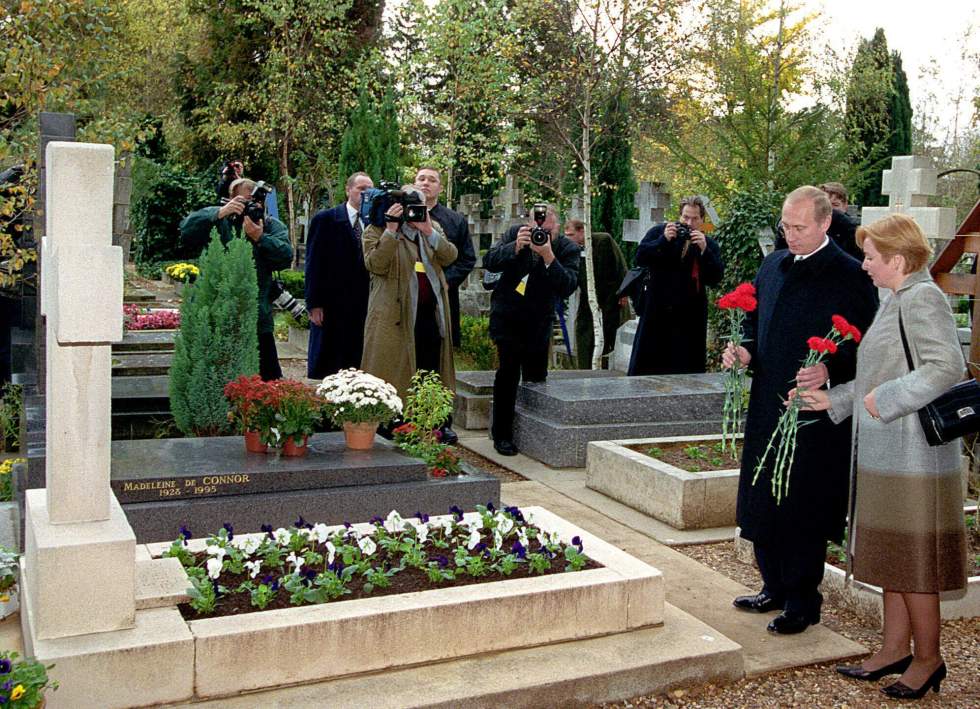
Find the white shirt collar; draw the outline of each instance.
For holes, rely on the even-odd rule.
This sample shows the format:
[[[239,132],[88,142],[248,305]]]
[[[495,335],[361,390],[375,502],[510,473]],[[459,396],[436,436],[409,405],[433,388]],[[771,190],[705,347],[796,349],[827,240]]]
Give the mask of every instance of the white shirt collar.
[[[358,211],[351,206],[349,202],[344,202],[347,209],[348,220],[353,227],[355,221],[358,217]]]
[[[793,261],[801,261],[806,259],[812,256],[827,246],[830,242],[829,238],[825,233],[824,239],[820,246],[813,251],[808,254],[804,255],[796,255]]]

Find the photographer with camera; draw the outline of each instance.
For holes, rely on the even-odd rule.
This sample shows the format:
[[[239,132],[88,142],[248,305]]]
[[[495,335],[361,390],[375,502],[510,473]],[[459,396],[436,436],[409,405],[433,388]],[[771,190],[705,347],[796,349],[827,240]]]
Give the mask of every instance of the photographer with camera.
[[[577,289],[580,252],[578,245],[559,233],[557,211],[552,205],[535,205],[529,224],[512,227],[500,242],[488,251],[482,260],[486,271],[501,273],[491,296],[490,336],[498,348],[499,366],[494,379],[492,435],[497,453],[515,456],[518,451],[513,442],[513,423],[517,389],[520,381],[543,382],[547,376],[549,344],[553,328],[556,303],[569,297]]]
[[[206,207],[190,214],[180,224],[182,241],[198,253],[208,244],[212,228],[216,228],[224,245],[234,238],[246,238],[251,241],[258,282],[258,332],[260,375],[266,381],[282,378],[273,332],[272,302],[273,272],[289,268],[292,262],[293,252],[286,225],[265,214],[265,200],[268,189],[264,182],[257,183],[249,179],[239,178],[232,182],[229,188],[230,198],[220,206]]]
[[[632,376],[660,374],[695,373],[706,371],[707,288],[719,284],[725,271],[718,244],[701,231],[706,213],[705,205],[700,196],[682,198],[680,205],[680,221],[656,225],[645,235],[637,250],[636,264],[650,269],[650,283],[638,324],[628,372]]]
[[[364,263],[371,277],[361,369],[392,383],[404,401],[413,375],[418,370],[437,371],[445,387],[455,389],[455,376],[450,326],[448,284],[443,270],[457,259],[457,249],[444,235],[440,226],[431,220],[420,192],[410,185],[396,190],[382,182],[382,189],[367,190],[362,197],[361,215],[368,225],[363,234]]]

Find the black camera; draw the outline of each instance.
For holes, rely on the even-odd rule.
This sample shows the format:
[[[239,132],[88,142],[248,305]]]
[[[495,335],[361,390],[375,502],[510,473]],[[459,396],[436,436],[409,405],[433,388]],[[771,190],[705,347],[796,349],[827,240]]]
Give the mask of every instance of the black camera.
[[[547,205],[541,204],[535,204],[532,210],[532,218],[536,225],[532,227],[530,236],[532,244],[538,246],[542,246],[546,244],[550,241],[551,235],[549,231],[542,227],[547,218]]]
[[[274,305],[281,309],[290,313],[295,320],[299,321],[302,317],[307,315],[307,310],[304,303],[293,296],[289,291],[285,289],[284,283],[278,279],[273,279],[270,285],[269,295]]]
[[[691,230],[689,226],[682,222],[678,222],[675,224],[676,228],[675,237],[678,243],[682,244],[688,241],[691,236]]]
[[[381,187],[366,190],[362,195],[360,215],[365,223],[383,228],[388,221],[421,223],[427,221],[427,208],[421,196],[415,191],[403,190],[393,183],[381,182]],[[401,216],[392,220],[385,215],[393,204],[402,204],[403,212]]]
[[[263,181],[258,181],[252,191],[245,205],[244,211],[239,215],[233,215],[229,218],[234,226],[241,226],[246,216],[257,224],[265,218],[265,208],[266,198],[272,189],[268,184]],[[222,204],[231,200],[223,199]]]

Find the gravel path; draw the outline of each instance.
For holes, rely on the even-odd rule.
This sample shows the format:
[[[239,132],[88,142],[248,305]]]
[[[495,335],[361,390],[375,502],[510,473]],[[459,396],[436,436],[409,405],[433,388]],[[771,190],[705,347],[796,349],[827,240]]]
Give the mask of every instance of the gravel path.
[[[647,707],[661,709],[687,708],[716,709],[793,707],[812,708],[857,709],[913,707],[939,707],[961,709],[980,709],[980,618],[943,622],[942,646],[949,673],[938,695],[933,693],[918,702],[900,702],[886,698],[878,690],[898,678],[893,677],[869,683],[846,679],[834,672],[834,664],[817,665],[787,670],[748,679],[720,687],[709,684],[675,690],[663,695],[638,697],[625,702],[600,705],[609,708]],[[732,542],[675,548],[679,551],[751,588],[758,588],[761,584],[757,570],[736,560]],[[881,633],[874,622],[825,600],[822,611],[822,622],[831,629],[870,648],[878,648]]]

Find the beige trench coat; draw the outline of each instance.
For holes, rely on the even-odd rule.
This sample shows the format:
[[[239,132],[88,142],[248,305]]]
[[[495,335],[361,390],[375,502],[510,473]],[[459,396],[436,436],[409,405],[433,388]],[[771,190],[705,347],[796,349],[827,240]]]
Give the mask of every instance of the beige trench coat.
[[[404,401],[412,376],[416,370],[414,328],[418,284],[414,265],[419,258],[416,245],[403,235],[369,225],[362,237],[365,265],[370,275],[370,290],[364,336],[364,346],[361,369],[390,382]],[[446,239],[440,227],[433,222],[433,234],[427,238],[419,234],[425,254],[427,272],[435,288],[438,302],[437,315],[443,335],[439,374],[445,386],[455,391],[455,377],[452,343],[449,333],[449,301],[448,286],[442,270],[457,259],[457,247]]]

